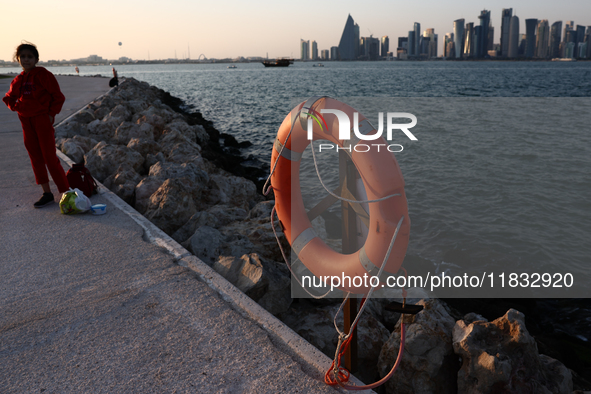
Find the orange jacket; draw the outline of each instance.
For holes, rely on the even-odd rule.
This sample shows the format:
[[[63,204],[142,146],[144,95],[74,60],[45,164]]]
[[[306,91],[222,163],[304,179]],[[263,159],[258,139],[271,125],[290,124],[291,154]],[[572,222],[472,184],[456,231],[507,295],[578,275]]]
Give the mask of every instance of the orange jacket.
[[[13,111],[17,111],[20,117],[31,117],[46,114],[54,116],[61,111],[65,98],[54,75],[49,71],[42,67],[35,67],[27,73],[23,72],[16,77],[12,82],[9,90],[3,99],[7,106]]]

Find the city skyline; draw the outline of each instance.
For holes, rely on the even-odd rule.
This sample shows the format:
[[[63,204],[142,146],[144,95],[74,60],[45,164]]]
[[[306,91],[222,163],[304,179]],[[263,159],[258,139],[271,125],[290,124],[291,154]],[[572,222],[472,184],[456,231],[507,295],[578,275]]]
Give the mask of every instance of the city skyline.
[[[68,1],[48,5],[40,0],[31,0],[27,5],[26,18],[7,18],[0,27],[0,60],[10,61],[15,48],[23,39],[35,43],[39,48],[42,61],[83,58],[95,54],[106,59],[130,58],[136,60],[186,58],[197,59],[202,55],[208,58],[235,58],[239,56],[300,57],[300,40],[317,42],[318,53],[338,45],[343,31],[343,23],[351,13],[360,29],[360,36],[379,38],[389,35],[391,52],[398,37],[407,36],[416,21],[421,24],[421,32],[432,27],[439,36],[437,54],[443,54],[444,34],[453,31],[453,21],[462,18],[477,25],[481,9],[490,10],[495,44],[500,42],[502,8],[511,8],[521,22],[519,34],[525,34],[525,20],[530,18],[547,19],[550,26],[557,21],[567,22],[573,20],[577,25],[591,26],[591,1],[574,0],[565,4],[527,0],[476,4],[466,1],[459,1],[449,4],[427,0],[417,5],[377,1],[361,4],[351,1],[321,3],[304,2],[297,7],[277,4],[266,0],[246,4],[236,1],[211,4],[198,4],[172,0],[166,4],[105,1],[99,5]],[[22,10],[18,4],[9,3],[3,6],[6,15],[22,15]]]

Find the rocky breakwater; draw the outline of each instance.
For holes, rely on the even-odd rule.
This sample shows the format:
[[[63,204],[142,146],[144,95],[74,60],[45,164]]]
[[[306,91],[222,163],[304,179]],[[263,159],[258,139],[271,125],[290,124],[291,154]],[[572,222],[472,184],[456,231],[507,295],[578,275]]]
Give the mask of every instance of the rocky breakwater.
[[[284,263],[271,227],[270,216],[274,201],[265,201],[258,190],[269,169],[244,167],[238,149],[242,145],[230,136],[221,134],[197,112],[186,112],[181,108],[182,102],[163,91],[132,79],[126,79],[118,87],[87,107],[56,129],[56,146],[76,162],[84,162],[98,180],[212,268],[326,354],[333,358],[338,338],[332,322],[339,300],[302,300],[292,304],[289,272]],[[570,393],[573,389],[572,373],[558,361],[538,354],[536,343],[526,330],[523,315],[514,310],[491,322],[476,314],[462,315],[440,300],[426,300],[419,297],[408,302],[424,304],[425,310],[407,319],[406,349],[400,369],[384,388],[387,393],[497,393]],[[359,375],[364,381],[371,382],[385,375],[394,363],[400,342],[399,314],[388,311],[387,306],[393,299],[371,299],[359,325]],[[317,233],[326,238],[323,219],[319,216],[314,223]],[[289,247],[276,221],[275,227],[286,251]]]
[[[272,313],[276,314],[286,310],[291,305],[289,272],[283,263],[269,219],[273,201],[265,201],[255,185],[268,173],[268,169],[240,166],[243,159],[237,150],[241,145],[232,136],[221,134],[197,112],[188,112],[181,109],[182,102],[162,90],[131,78],[123,81],[119,86],[89,105],[56,129],[56,147],[76,162],[84,162],[95,178],[169,235]],[[288,246],[279,227],[276,222],[278,233],[284,244]]]

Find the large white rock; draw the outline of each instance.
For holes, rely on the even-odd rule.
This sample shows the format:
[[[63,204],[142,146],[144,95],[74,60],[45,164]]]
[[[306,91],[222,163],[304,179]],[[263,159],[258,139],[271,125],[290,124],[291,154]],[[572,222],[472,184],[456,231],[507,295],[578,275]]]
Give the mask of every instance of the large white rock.
[[[479,394],[508,393],[512,394],[525,393],[571,393],[573,389],[572,376],[569,370],[559,362],[548,357],[539,355],[535,339],[530,335],[526,328],[523,314],[511,308],[505,315],[491,322],[478,320],[470,323],[460,320],[455,324],[453,331],[453,348],[463,361],[457,377],[458,393],[475,393]]]
[[[120,144],[127,145],[132,138],[137,138],[141,140],[154,140],[154,130],[153,126],[148,123],[143,123],[140,125],[135,123],[127,122],[123,122],[116,128],[114,139]]]
[[[269,284],[268,278],[263,275],[263,266],[258,255],[254,254],[246,254],[241,257],[229,256],[221,256],[212,266],[212,268],[243,292],[254,300],[257,301],[264,295],[268,288]]]
[[[182,178],[167,179],[150,197],[150,202],[145,213],[145,217],[169,235],[171,235],[190,219],[197,211],[194,198],[195,190],[191,188],[187,185],[186,179]]]
[[[137,173],[141,170],[144,159],[139,153],[124,146],[109,145],[103,140],[84,156],[85,160],[86,166],[94,177],[101,182],[116,172],[120,165],[125,164],[129,164]]]

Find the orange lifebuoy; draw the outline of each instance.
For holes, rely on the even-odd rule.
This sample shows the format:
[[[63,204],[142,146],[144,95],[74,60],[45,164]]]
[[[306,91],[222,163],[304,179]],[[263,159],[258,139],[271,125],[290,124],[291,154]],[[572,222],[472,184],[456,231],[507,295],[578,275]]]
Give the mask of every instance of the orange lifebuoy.
[[[355,110],[342,102],[326,97],[314,97],[297,106],[288,114],[279,128],[271,159],[271,184],[275,194],[275,203],[277,214],[283,226],[285,236],[302,263],[316,276],[321,278],[334,276],[349,277],[377,276],[395,232],[399,228],[391,253],[379,279],[386,284],[386,276],[396,274],[402,264],[408,244],[410,224],[402,174],[393,154],[385,149],[374,149],[367,152],[352,149],[360,141],[354,137],[350,140],[339,140],[339,120],[337,114],[327,112],[335,109],[346,114],[353,124],[354,119],[359,120],[358,129],[360,133],[369,135],[375,129],[363,115],[359,114],[358,119],[354,117]],[[321,114],[326,124],[322,126],[313,121],[313,140],[327,140],[342,147],[349,148],[351,158],[360,174],[369,200],[377,200],[392,195],[397,195],[369,205],[369,233],[364,246],[356,252],[348,255],[338,253],[326,245],[314,232],[303,204],[299,179],[300,157],[311,141],[307,137],[308,119],[315,114]],[[339,289],[359,294],[368,293],[369,287],[350,286],[346,281]],[[371,143],[385,145],[386,141],[380,136]]]

